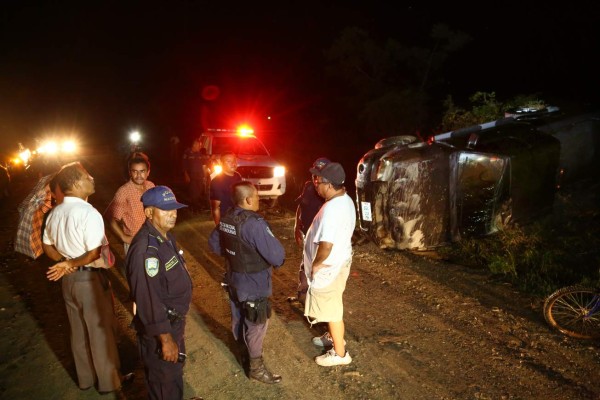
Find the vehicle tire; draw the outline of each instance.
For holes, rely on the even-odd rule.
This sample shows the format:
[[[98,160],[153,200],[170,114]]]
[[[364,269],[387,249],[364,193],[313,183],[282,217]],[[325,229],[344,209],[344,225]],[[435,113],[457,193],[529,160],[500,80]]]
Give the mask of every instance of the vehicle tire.
[[[417,137],[412,135],[402,135],[398,136],[389,137],[385,138],[376,143],[375,149],[377,149],[390,146],[405,145],[411,144],[417,140]]]
[[[600,310],[596,310],[596,312],[587,318],[583,318],[594,306],[599,300],[599,293],[597,289],[579,286],[568,286],[560,289],[551,294],[545,301],[543,309],[544,316],[549,325],[568,336],[581,339],[591,339],[600,338]]]

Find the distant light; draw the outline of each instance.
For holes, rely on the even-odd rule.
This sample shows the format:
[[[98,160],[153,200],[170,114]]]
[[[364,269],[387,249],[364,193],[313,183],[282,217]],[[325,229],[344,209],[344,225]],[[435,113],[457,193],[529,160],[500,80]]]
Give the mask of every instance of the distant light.
[[[131,142],[136,143],[140,141],[141,140],[141,136],[140,132],[136,130],[131,132],[129,137]]]
[[[31,156],[31,153],[29,149],[27,149],[19,153],[19,158],[23,163],[27,163]]]
[[[221,173],[222,171],[222,166],[217,164],[218,165],[214,165],[214,174],[217,175]]]

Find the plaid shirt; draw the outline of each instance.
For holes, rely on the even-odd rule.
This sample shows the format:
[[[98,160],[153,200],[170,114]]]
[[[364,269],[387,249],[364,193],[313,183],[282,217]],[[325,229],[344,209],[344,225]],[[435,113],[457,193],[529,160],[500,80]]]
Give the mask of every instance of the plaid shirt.
[[[14,243],[14,250],[35,259],[43,253],[42,240],[42,227],[44,219],[44,215],[52,208],[52,200],[48,183],[53,175],[48,175],[41,178],[26,198],[19,204],[18,209],[20,216]]]
[[[130,180],[118,189],[113,199],[107,208],[104,214],[107,219],[114,219],[122,223],[123,232],[127,235],[134,236],[142,226],[146,219],[142,202],[141,201],[141,192],[138,190],[133,182]],[[147,180],[144,184],[144,191],[154,187],[154,183]]]

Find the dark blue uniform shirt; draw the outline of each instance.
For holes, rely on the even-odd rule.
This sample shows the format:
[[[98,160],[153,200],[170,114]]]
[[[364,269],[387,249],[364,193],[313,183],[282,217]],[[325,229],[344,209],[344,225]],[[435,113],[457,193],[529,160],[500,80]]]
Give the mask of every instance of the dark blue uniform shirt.
[[[175,309],[182,316],[188,312],[192,295],[192,282],[184,260],[177,247],[173,236],[167,232],[167,239],[163,238],[148,219],[135,236],[128,251],[126,261],[126,273],[132,299],[137,304],[137,313],[133,320],[137,331],[152,336],[171,332],[171,325],[166,312],[167,307]]]
[[[220,201],[220,209],[221,215],[225,215],[228,209],[234,206],[231,194],[231,188],[234,183],[242,181],[242,177],[237,171],[231,176],[221,173],[211,180],[210,187],[210,200],[216,200]]]
[[[300,209],[300,215],[301,229],[304,234],[306,234],[316,214],[317,214],[324,202],[323,198],[319,196],[312,181],[307,181],[304,185],[303,190],[299,197],[295,200],[298,202]]]
[[[282,245],[278,239],[274,237],[267,222],[262,218],[249,218],[242,224],[240,238],[249,244],[264,258],[266,262],[275,267],[281,266],[285,260],[285,251]],[[272,284],[271,280],[272,268],[268,268],[262,271],[254,273],[240,273],[234,272],[227,268],[227,283],[236,290],[238,301],[255,300],[259,298],[269,297],[272,293]],[[216,227],[209,238],[209,246],[214,253],[221,255],[221,248],[219,231]],[[235,215],[239,214],[243,209],[236,206],[233,211]]]

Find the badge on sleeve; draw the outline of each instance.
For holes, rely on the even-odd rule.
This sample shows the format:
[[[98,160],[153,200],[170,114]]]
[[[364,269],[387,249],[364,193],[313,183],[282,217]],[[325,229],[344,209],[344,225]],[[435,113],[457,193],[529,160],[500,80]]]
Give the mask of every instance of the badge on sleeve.
[[[159,270],[159,260],[156,258],[152,257],[145,260],[145,269],[148,276],[153,277],[157,275]]]
[[[268,226],[267,225],[266,230],[270,236],[271,235],[272,237],[276,237],[274,235]]]

